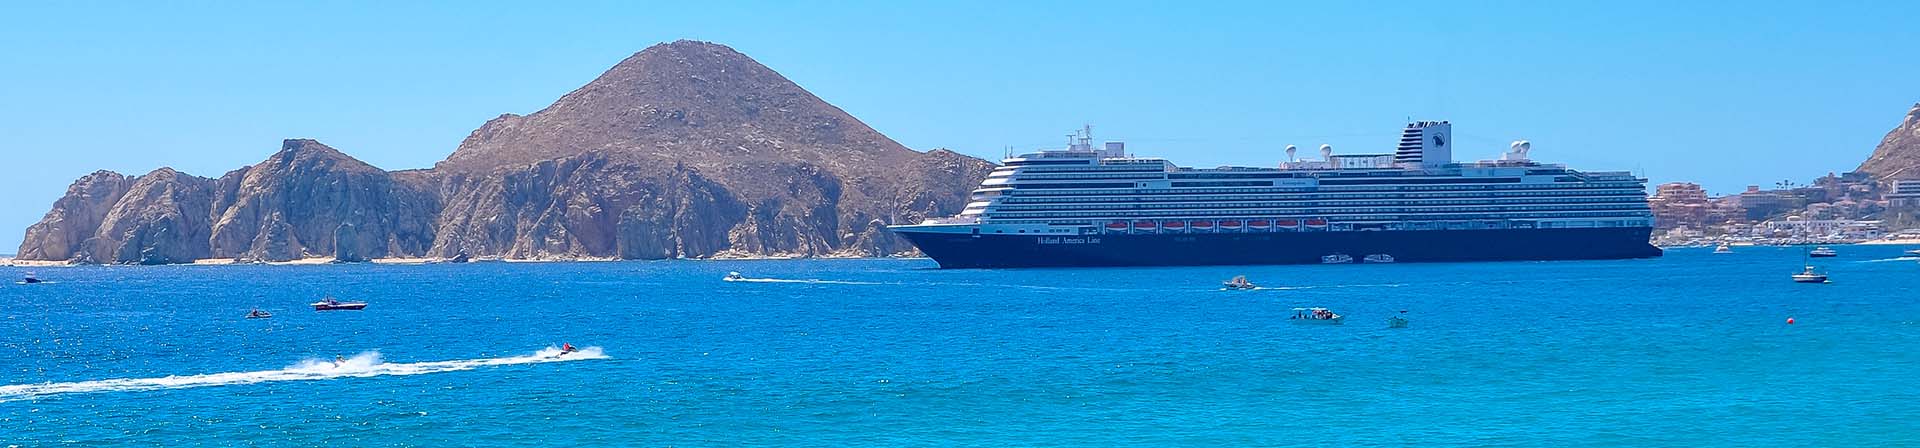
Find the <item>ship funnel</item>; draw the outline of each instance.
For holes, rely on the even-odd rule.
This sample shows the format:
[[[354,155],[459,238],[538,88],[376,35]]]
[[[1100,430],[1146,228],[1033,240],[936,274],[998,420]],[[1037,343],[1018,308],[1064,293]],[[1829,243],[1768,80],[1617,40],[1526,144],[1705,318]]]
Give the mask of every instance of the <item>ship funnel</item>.
[[[1331,161],[1333,150],[1330,144],[1322,144],[1319,148],[1320,152],[1322,156],[1323,160]]]
[[[1510,150],[1505,159],[1512,160],[1527,160],[1531,145],[1529,141],[1525,140],[1516,140],[1510,144]]]
[[[1297,147],[1294,145],[1286,145],[1285,150],[1288,162],[1293,162],[1297,161],[1296,152],[1297,154]]]

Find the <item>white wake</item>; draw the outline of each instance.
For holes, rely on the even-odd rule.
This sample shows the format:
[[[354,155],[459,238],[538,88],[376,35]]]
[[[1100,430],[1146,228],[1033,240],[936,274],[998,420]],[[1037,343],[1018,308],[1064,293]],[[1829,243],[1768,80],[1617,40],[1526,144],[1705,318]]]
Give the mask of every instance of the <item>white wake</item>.
[[[764,283],[793,283],[816,284],[860,285],[888,285],[889,283],[868,282],[813,279],[789,279],[767,278],[741,278],[737,279],[726,279],[726,281],[733,282]]]
[[[550,347],[529,355],[494,358],[408,363],[383,363],[377,351],[363,352],[338,363],[332,360],[306,359],[284,369],[246,372],[233,372],[150,378],[129,378],[71,382],[56,382],[0,386],[0,402],[24,400],[64,394],[143,391],[290,381],[309,381],[342,378],[412,375],[467,370],[491,366],[603,359],[607,358],[599,347],[587,347],[562,355],[559,348]]]

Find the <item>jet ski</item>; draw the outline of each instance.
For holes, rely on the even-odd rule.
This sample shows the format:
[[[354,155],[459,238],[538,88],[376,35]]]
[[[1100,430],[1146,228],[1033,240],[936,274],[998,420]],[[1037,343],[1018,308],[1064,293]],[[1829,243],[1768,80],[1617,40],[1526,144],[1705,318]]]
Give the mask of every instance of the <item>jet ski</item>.
[[[553,358],[557,358],[579,351],[569,343],[563,343],[560,352],[552,356]]]
[[[21,284],[35,284],[44,283],[44,281],[37,278],[33,272],[28,272],[24,274],[24,278],[16,283]]]
[[[747,279],[738,272],[729,272],[723,279],[725,281],[734,282],[743,281]]]
[[[274,314],[256,308],[250,311],[246,316],[247,319],[259,319],[272,318]]]

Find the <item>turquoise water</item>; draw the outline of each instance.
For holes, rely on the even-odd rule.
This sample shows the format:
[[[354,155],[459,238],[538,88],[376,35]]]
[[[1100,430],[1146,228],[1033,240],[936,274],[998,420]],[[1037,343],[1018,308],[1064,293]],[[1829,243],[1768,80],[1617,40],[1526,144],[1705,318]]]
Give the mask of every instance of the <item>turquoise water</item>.
[[[86,445],[587,446],[1407,446],[1815,446],[1920,444],[1919,261],[1897,258],[1901,247],[1846,246],[1829,262],[1833,284],[1804,286],[1787,280],[1801,263],[1800,249],[1744,248],[1731,256],[1679,249],[1660,259],[1618,261],[1125,269],[935,270],[927,260],[856,260],[422,265],[94,267],[37,269],[51,284],[0,287],[0,446]],[[1297,306],[1327,306],[1349,317],[1345,326],[1293,326],[1286,319]],[[325,294],[372,302],[364,312],[314,312],[304,306]],[[1219,281],[1243,273],[1269,290],[1218,291]],[[592,349],[557,360],[539,352],[563,341]],[[1411,328],[1388,329],[1385,318],[1407,309]],[[241,318],[255,305],[279,314],[268,321]],[[721,282],[726,271],[780,281]]]

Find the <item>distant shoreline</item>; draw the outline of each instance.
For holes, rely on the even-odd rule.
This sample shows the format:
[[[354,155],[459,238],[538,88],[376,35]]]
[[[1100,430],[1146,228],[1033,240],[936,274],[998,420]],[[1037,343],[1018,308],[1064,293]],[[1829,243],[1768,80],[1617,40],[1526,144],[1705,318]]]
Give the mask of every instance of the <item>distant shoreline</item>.
[[[511,263],[609,262],[628,261],[754,261],[787,260],[892,259],[925,259],[925,256],[890,256],[870,257],[848,256],[747,256],[735,254],[721,257],[656,259],[652,260],[635,259],[629,260],[610,257],[548,258],[538,259],[476,259],[463,263],[453,263],[441,258],[403,257],[379,258],[363,262],[337,263],[350,264],[414,265],[435,264]],[[218,258],[200,259],[190,263],[178,263],[158,266],[212,266],[245,265],[293,266],[336,264],[332,257],[313,257],[296,260],[272,262],[244,262],[231,258]],[[84,264],[65,261],[21,260],[9,257],[0,257],[0,266],[21,267],[130,266],[138,265],[101,264]]]

